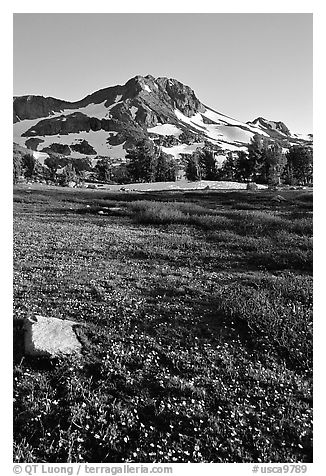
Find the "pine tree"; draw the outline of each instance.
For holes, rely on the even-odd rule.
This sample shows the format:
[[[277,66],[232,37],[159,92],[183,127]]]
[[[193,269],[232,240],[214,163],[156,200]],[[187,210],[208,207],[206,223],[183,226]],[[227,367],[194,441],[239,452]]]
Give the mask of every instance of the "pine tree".
[[[233,181],[237,179],[237,161],[233,156],[232,152],[228,153],[226,158],[222,165],[222,166],[219,172],[219,178],[220,180]]]
[[[61,159],[60,156],[56,155],[57,154],[52,154],[48,152],[48,156],[44,161],[44,165],[48,168],[48,172],[50,180],[56,182],[56,175],[57,171],[63,164]]]
[[[20,177],[21,177],[23,169],[22,166],[22,161],[21,156],[17,155],[14,155],[13,158],[13,183],[16,184],[18,183]]]
[[[111,177],[112,181],[116,183],[123,184],[129,183],[131,182],[131,178],[128,171],[126,164],[121,164],[118,166],[116,166],[112,168],[112,172]]]
[[[292,184],[296,183],[306,185],[312,183],[313,179],[313,153],[311,148],[296,145],[291,147],[286,155],[287,159],[287,164],[285,172],[285,182]]]
[[[175,160],[170,156],[163,152],[161,150],[157,159],[155,181],[159,182],[170,181],[176,181],[177,167]]]
[[[36,169],[36,160],[33,155],[29,154],[25,154],[22,159],[22,165],[24,170],[24,174],[26,178],[31,178],[34,176]]]
[[[252,139],[248,146],[249,162],[248,169],[249,179],[255,181],[259,180],[261,173],[261,169],[263,165],[263,160],[264,140],[262,136],[258,134],[255,134]]]
[[[97,175],[97,179],[101,182],[108,183],[111,181],[112,170],[109,157],[101,157],[97,162],[95,167],[95,171]]]
[[[127,150],[126,160],[129,160],[127,167],[129,173],[132,180],[136,182],[154,182],[156,177],[157,163],[159,154],[158,150],[151,141],[146,140],[142,140],[136,144],[133,148]]]
[[[200,161],[200,153],[196,150],[194,153],[190,155],[191,156],[187,158],[187,165],[186,163],[185,173],[187,180],[192,181],[200,181],[202,178],[202,169]]]
[[[248,179],[261,183],[267,183],[271,185],[276,185],[280,183],[280,178],[286,164],[286,159],[282,151],[282,147],[280,144],[265,137],[255,135],[248,147],[249,158],[248,169],[247,168]]]
[[[199,161],[202,171],[202,178],[206,180],[216,180],[217,178],[217,166],[215,158],[214,153],[211,149],[207,148],[204,148],[200,153],[199,157]]]
[[[272,185],[279,185],[281,181],[281,177],[286,164],[286,160],[285,156],[282,151],[282,146],[276,142],[274,142],[267,147],[264,151],[264,177],[263,177],[267,184]]]
[[[66,186],[71,182],[76,182],[77,180],[77,175],[75,170],[71,163],[68,163],[65,167],[63,172],[61,178],[60,182],[62,186]]]
[[[237,167],[236,179],[240,181],[248,181],[251,177],[253,173],[253,169],[252,164],[247,153],[243,151],[239,151],[238,156],[236,160],[236,169]]]

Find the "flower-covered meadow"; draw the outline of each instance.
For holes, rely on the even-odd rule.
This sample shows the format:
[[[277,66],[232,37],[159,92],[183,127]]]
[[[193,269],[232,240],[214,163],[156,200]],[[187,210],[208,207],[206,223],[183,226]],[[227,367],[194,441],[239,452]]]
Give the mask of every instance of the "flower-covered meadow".
[[[14,460],[20,462],[312,462],[312,195],[302,191],[283,192],[284,202],[273,201],[273,192],[213,192],[137,194],[18,186],[14,193],[14,320],[33,314],[71,319],[87,324],[78,335],[84,346],[82,358],[63,358],[45,362],[14,354]]]

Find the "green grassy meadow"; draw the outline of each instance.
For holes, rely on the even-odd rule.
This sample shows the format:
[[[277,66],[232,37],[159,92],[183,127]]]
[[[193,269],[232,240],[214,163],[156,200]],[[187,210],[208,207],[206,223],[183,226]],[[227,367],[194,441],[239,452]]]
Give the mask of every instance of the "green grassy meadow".
[[[14,461],[20,462],[312,462],[312,191],[222,191],[123,193],[20,185],[14,188],[14,318],[16,323],[28,315],[38,314],[75,320],[87,324],[79,337],[84,345],[83,356],[46,361],[24,357],[14,345]]]

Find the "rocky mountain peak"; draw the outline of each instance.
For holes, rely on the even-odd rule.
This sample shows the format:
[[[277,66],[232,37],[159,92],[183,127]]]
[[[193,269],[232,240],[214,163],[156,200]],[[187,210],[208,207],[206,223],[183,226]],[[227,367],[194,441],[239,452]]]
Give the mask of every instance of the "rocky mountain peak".
[[[181,111],[185,116],[190,117],[198,112],[204,112],[205,108],[198,99],[192,89],[175,79],[164,77],[155,78],[151,75],[143,76],[138,75],[129,80],[125,85],[125,96],[132,99],[140,96],[140,100],[146,103],[150,106],[160,103],[173,110],[177,109]],[[152,98],[149,97],[150,94]]]
[[[194,92],[189,86],[185,85],[177,80],[171,78],[161,77],[156,80],[159,87],[167,93],[175,109],[179,109],[185,116],[190,117],[198,112],[204,112],[205,108],[201,102],[199,101]]]
[[[248,124],[253,124],[261,127],[268,130],[273,131],[279,132],[287,136],[291,136],[291,133],[287,126],[282,122],[280,121],[276,121],[268,120],[260,116],[253,121],[252,122],[248,122]]]

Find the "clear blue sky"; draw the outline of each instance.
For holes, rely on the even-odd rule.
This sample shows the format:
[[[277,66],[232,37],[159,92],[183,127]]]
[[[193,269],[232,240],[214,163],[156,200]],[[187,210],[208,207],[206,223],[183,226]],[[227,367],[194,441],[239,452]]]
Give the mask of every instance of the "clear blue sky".
[[[101,88],[123,83],[137,74],[169,77],[177,79],[191,87],[202,102],[223,113],[244,121],[252,120],[259,116],[274,120],[282,120],[294,132],[312,132],[312,14],[274,13],[260,14],[76,14],[14,14],[14,95],[35,94],[70,100],[77,100]]]

